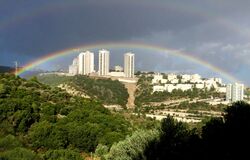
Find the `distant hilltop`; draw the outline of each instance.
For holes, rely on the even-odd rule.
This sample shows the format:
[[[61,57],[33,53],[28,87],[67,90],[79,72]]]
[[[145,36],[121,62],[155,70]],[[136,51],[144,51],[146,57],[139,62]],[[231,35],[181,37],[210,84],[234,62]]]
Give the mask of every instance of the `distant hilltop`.
[[[14,72],[15,68],[7,66],[0,66],[0,73],[9,73]]]

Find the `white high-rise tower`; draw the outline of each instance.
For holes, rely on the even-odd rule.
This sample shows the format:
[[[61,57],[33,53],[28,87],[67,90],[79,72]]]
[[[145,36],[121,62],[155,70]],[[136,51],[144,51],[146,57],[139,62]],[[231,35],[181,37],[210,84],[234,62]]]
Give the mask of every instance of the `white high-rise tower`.
[[[74,75],[78,74],[78,67],[79,69],[78,62],[78,57],[76,58],[74,58],[72,65],[69,66],[69,74]]]
[[[101,49],[103,50],[99,50],[99,70],[98,74],[102,76],[108,75],[109,71],[109,58],[110,52],[107,50]]]
[[[226,96],[226,100],[233,102],[239,101],[243,100],[244,96],[244,84],[234,83],[236,84],[231,85],[233,84],[228,84],[227,87]]]
[[[126,53],[124,55],[124,69],[125,77],[133,78],[134,76],[134,54],[130,52]]]
[[[94,53],[93,53],[89,51],[84,51],[86,52],[81,52],[78,57],[79,68],[78,70],[79,74],[85,75],[89,75],[89,74],[94,72]]]

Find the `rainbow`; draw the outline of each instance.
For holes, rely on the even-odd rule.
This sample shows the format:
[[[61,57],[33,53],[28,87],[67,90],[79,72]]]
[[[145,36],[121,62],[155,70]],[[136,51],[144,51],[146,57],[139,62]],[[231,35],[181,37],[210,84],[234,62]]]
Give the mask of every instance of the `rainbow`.
[[[44,56],[23,66],[19,71],[18,69],[17,75],[19,75],[39,65],[57,58],[75,53],[76,49],[86,50],[106,48],[127,48],[142,49],[155,50],[160,52],[160,53],[173,55],[195,63],[207,68],[221,75],[228,80],[234,82],[239,82],[239,80],[233,76],[222,69],[211,64],[197,57],[195,57],[190,54],[189,53],[164,47],[142,43],[134,42],[107,42],[105,43],[97,43],[85,45],[83,45],[54,52],[47,54]]]

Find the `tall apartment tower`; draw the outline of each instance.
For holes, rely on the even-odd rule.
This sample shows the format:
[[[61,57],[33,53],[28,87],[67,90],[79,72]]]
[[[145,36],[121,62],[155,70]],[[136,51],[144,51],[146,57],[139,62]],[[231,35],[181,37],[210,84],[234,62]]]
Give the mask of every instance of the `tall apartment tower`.
[[[125,53],[124,56],[124,69],[125,77],[132,78],[134,77],[134,57],[135,57],[133,53],[129,52],[127,53]]]
[[[226,101],[231,101],[232,99],[232,84],[227,84],[226,89]]]
[[[79,65],[77,66],[79,66],[78,70],[79,74],[85,75],[89,75],[89,74],[94,72],[94,53],[93,53],[89,51],[84,51],[86,52],[81,52],[78,57],[78,61]]]
[[[227,85],[226,96],[226,100],[229,101],[234,102],[243,100],[244,96],[244,84],[234,83],[236,84],[229,84]]]
[[[78,67],[79,69],[78,62],[78,57],[76,58],[74,58],[73,62],[69,67],[69,74],[73,75],[77,75],[78,73]]]
[[[107,50],[101,49],[103,50],[99,50],[99,70],[98,74],[102,76],[108,75],[109,71],[109,62],[110,52]]]

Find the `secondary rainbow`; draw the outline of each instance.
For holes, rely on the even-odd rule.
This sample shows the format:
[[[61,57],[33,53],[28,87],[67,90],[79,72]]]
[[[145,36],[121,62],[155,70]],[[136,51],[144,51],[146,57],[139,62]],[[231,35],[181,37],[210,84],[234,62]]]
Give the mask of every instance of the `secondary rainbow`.
[[[84,45],[66,49],[59,51],[47,54],[45,56],[41,57],[36,60],[29,63],[25,65],[19,70],[18,69],[17,75],[19,75],[41,64],[54,59],[67,55],[75,53],[76,48],[77,49],[86,50],[96,49],[107,48],[126,48],[143,49],[154,50],[163,53],[172,55],[183,58],[189,61],[193,62],[209,69],[221,75],[228,80],[232,81],[233,82],[239,82],[239,80],[225,71],[199,58],[195,57],[188,53],[177,50],[172,49],[159,46],[135,42],[137,43],[127,42],[109,42],[107,43],[99,43]]]

